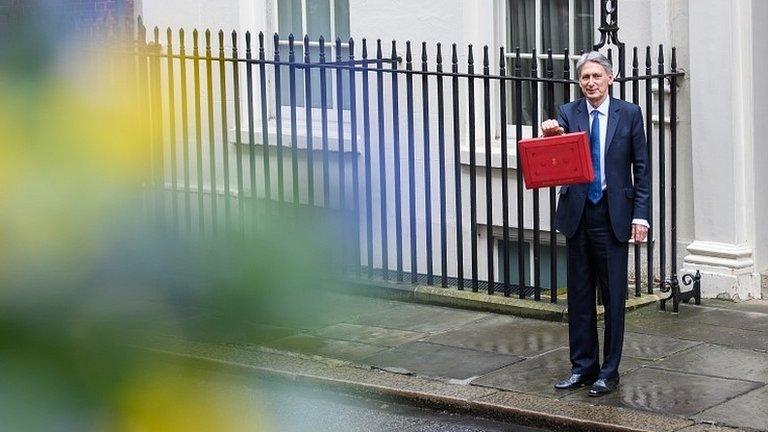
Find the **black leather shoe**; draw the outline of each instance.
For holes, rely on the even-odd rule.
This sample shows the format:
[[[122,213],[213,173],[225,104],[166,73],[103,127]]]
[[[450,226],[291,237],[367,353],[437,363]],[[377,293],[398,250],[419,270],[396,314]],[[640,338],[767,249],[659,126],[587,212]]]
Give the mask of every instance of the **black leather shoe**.
[[[574,373],[564,380],[558,382],[553,386],[557,389],[575,389],[584,386],[592,384],[594,381],[594,376],[589,376],[582,374],[576,374]]]
[[[588,392],[589,396],[593,397],[597,397],[606,395],[614,391],[618,387],[619,381],[619,377],[614,378],[606,379],[601,378],[596,380],[593,384]]]

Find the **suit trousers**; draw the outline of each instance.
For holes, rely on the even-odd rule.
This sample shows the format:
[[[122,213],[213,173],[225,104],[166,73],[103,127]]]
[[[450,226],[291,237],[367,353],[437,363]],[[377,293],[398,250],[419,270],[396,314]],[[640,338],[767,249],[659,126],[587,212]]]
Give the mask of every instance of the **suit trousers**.
[[[572,365],[572,372],[605,379],[617,377],[623,345],[626,294],[628,285],[627,280],[628,243],[618,241],[612,229],[605,190],[602,198],[596,205],[587,200],[579,225],[574,235],[567,239],[568,267],[567,277],[568,293],[567,300],[568,308],[570,358]],[[605,309],[604,322],[604,346],[602,368],[599,361],[599,344],[597,330],[596,287],[599,292]]]

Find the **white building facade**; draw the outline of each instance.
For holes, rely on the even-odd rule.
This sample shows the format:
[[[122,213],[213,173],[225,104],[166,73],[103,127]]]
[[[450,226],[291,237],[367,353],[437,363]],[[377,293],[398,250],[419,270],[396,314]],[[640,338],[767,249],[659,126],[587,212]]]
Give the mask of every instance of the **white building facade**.
[[[649,44],[655,57],[659,44],[677,48],[678,67],[686,72],[678,81],[677,132],[677,275],[701,270],[703,296],[742,300],[768,296],[765,279],[768,268],[768,230],[761,228],[768,218],[768,151],[761,150],[760,122],[768,120],[768,81],[758,79],[760,70],[768,70],[768,1],[754,0],[622,0],[619,4],[619,38],[626,43],[630,57],[632,47],[638,46],[642,55]],[[564,45],[574,54],[599,40],[600,0],[385,0],[143,0],[135,5],[148,27],[247,31],[304,35],[350,38],[384,41],[385,56],[390,53],[392,39],[398,41],[398,53],[403,56],[405,40],[414,42],[414,66],[419,69],[421,42],[427,42],[432,60],[436,43],[441,43],[447,59],[451,43],[458,43],[460,64],[466,65],[468,44],[475,46],[475,61],[479,67],[483,45],[490,47],[491,65],[498,65],[498,54],[501,47],[512,57],[514,43],[524,53]],[[499,126],[494,126],[493,146],[494,188],[500,183]],[[487,225],[484,216],[483,179],[478,179],[478,223]],[[542,193],[542,228],[549,228],[547,195]],[[450,233],[461,229],[466,239],[472,233],[466,221],[459,228],[449,215]],[[485,269],[486,251],[478,252],[480,277]],[[476,156],[479,165],[486,159],[482,145],[478,144]],[[500,209],[494,201],[494,228],[499,226]],[[478,229],[478,245],[486,245],[485,229]],[[450,246],[455,234],[450,235],[448,256],[455,261],[455,246]],[[424,203],[419,199],[418,218],[423,225]],[[510,148],[515,149],[514,127],[509,129]],[[469,148],[462,148],[462,164],[467,165]],[[429,156],[437,170],[436,151]],[[375,252],[374,261],[381,262],[381,252]],[[418,244],[426,242],[420,230]],[[514,155],[509,158],[511,168],[515,166]],[[523,136],[532,134],[528,124]],[[484,130],[478,118],[477,131]],[[390,269],[395,257],[389,257]],[[532,222],[526,219],[525,230]]]

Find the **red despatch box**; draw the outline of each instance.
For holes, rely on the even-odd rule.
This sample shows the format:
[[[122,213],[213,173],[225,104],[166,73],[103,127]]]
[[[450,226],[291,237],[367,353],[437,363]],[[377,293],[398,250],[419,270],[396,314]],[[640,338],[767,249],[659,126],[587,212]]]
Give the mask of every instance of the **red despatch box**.
[[[525,187],[529,189],[571,184],[586,183],[593,181],[594,177],[589,140],[586,132],[578,132],[548,137],[525,139],[519,141],[518,156],[522,158],[522,165]]]

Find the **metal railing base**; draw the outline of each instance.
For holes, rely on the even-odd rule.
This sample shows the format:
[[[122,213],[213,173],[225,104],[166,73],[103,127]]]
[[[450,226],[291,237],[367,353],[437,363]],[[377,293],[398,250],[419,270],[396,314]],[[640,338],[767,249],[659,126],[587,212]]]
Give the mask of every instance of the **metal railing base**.
[[[682,277],[683,284],[687,286],[692,284],[693,288],[689,291],[681,292],[679,284],[677,281],[677,277],[674,273],[670,278],[661,285],[661,292],[671,292],[669,297],[660,300],[660,310],[666,311],[666,302],[672,299],[673,305],[673,313],[679,313],[679,306],[681,302],[688,303],[694,298],[696,306],[701,304],[701,275],[698,269],[695,274],[684,274]]]

